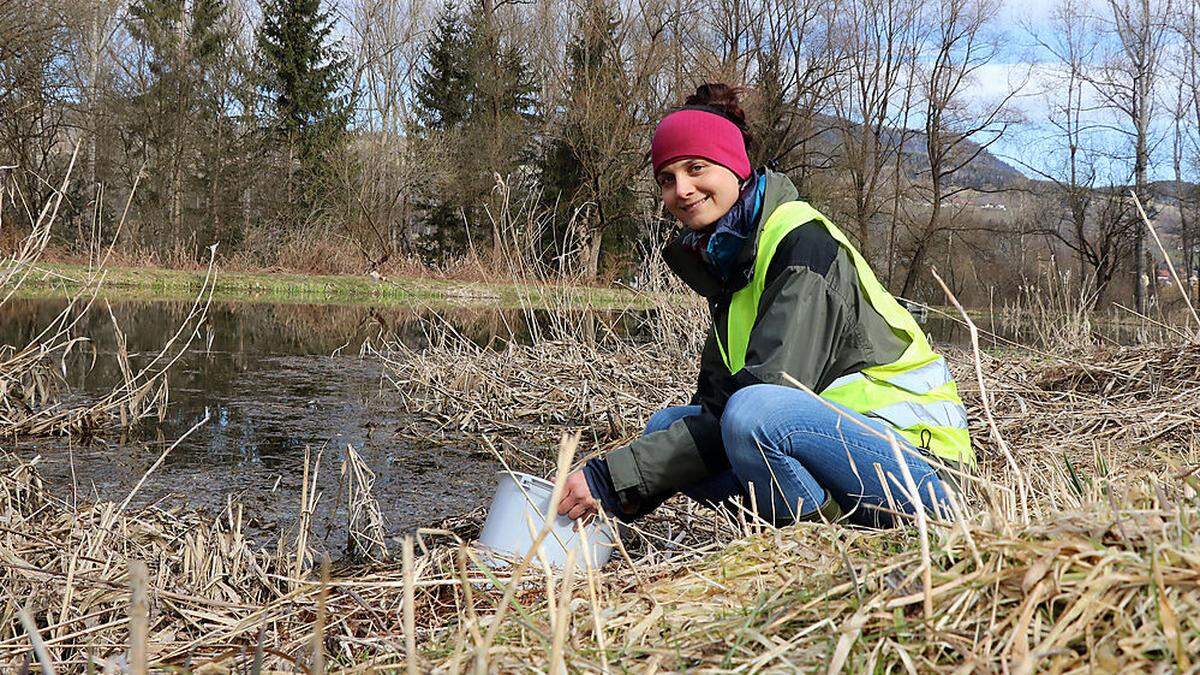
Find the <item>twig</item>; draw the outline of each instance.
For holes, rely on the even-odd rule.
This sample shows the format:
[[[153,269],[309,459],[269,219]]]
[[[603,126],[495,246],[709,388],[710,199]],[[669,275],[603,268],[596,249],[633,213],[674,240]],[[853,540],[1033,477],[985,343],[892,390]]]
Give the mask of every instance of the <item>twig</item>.
[[[925,620],[929,621],[933,617],[932,594],[932,563],[930,554],[929,535],[924,503],[910,470],[907,461],[902,454],[894,435],[889,435],[889,443],[907,489],[909,502],[913,506],[920,540],[920,551],[922,563],[921,569],[922,583],[924,591],[923,607]]]
[[[419,659],[416,645],[415,624],[415,604],[414,581],[415,577],[414,562],[414,549],[412,535],[406,535],[403,540],[402,547],[403,587],[403,617],[404,627],[407,671],[408,675],[416,675],[419,671]]]
[[[148,571],[145,563],[139,560],[131,560],[128,565],[131,593],[129,610],[130,642],[129,650],[130,658],[130,672],[134,675],[144,675],[148,674],[147,663],[148,615],[147,586]]]
[[[317,596],[317,602],[316,615],[310,640],[312,656],[312,665],[311,672],[317,675],[322,675],[326,672],[324,643],[325,639],[325,629],[330,573],[330,561],[327,554],[322,554],[319,589]]]
[[[171,444],[143,474],[139,480],[118,508],[118,511],[124,511],[147,479],[163,462],[170,453],[173,450],[184,440],[190,436],[194,431],[208,422],[210,418],[210,410],[206,408],[204,416]]]
[[[959,310],[967,324],[972,344],[973,358],[981,402],[989,427],[994,439],[1000,447],[1017,480],[1024,522],[1028,523],[1030,517],[1027,482],[1025,475],[1016,461],[998,428],[992,413],[987,390],[984,380],[977,328],[963,307],[938,274],[935,268],[931,268],[931,273],[954,306]]]

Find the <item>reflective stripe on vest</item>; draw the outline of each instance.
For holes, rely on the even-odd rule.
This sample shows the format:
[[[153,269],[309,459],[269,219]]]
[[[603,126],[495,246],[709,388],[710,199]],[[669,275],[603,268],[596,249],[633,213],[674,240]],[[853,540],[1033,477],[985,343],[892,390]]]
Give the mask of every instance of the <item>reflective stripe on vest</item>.
[[[948,383],[954,381],[945,360],[938,355],[934,360],[910,370],[901,372],[889,378],[887,382],[892,385],[913,393],[926,394]],[[866,375],[862,373],[853,373],[837,378],[826,387],[825,392],[833,391],[852,383],[866,379]]]
[[[910,401],[904,401],[870,411],[866,414],[886,421],[899,429],[921,426],[938,426],[967,428],[967,414],[962,405],[948,401],[918,404]]]
[[[837,378],[820,393],[822,397],[869,417],[885,420],[916,446],[925,447],[938,457],[973,465],[975,460],[967,429],[967,416],[945,360],[932,350],[925,335],[912,317],[878,281],[867,263],[839,229],[809,204],[797,201],[780,205],[768,218],[759,236],[753,275],[749,283],[733,295],[729,308],[725,341],[714,324],[715,337],[723,359],[730,373],[743,369],[751,331],[754,326],[771,259],[783,238],[795,228],[815,220],[820,222],[852,259],[862,293],[871,305],[892,328],[908,337],[909,345],[896,361]]]

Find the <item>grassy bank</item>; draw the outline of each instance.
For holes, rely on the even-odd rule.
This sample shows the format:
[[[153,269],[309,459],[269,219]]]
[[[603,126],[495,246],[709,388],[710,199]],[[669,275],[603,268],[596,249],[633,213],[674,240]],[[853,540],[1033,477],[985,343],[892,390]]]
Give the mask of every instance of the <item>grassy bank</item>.
[[[541,307],[577,304],[609,309],[648,307],[652,302],[645,296],[622,288],[603,288],[579,285],[508,282],[475,282],[433,277],[397,277],[379,280],[363,275],[319,275],[280,271],[218,271],[213,300],[283,303],[401,305],[417,303],[511,307],[528,306]],[[192,300],[204,282],[204,270],[185,270],[148,267],[108,267],[105,273],[102,293],[105,297],[132,300]],[[19,289],[18,298],[68,298],[80,290],[88,273],[86,265],[56,262],[39,262],[34,272]]]

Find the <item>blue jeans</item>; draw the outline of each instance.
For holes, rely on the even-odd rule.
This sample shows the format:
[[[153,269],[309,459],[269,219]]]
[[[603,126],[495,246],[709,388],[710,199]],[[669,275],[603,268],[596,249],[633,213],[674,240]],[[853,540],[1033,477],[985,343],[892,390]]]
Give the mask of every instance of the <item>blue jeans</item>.
[[[933,506],[929,491],[947,509],[946,490],[935,469],[889,425],[819,399],[799,389],[762,383],[741,389],[731,397],[720,420],[721,434],[731,468],[683,488],[684,495],[713,508],[732,498],[748,496],[752,490],[760,518],[781,525],[812,514],[823,504],[826,491],[836,500],[851,523],[873,527],[889,527],[895,524],[894,516],[881,508],[912,514],[915,510],[905,495],[903,477],[887,435],[895,436],[927,511]],[[700,406],[675,406],[659,411],[650,418],[645,434],[664,429],[679,419],[700,413]],[[886,491],[876,465],[888,482]],[[869,431],[846,417],[865,423]]]

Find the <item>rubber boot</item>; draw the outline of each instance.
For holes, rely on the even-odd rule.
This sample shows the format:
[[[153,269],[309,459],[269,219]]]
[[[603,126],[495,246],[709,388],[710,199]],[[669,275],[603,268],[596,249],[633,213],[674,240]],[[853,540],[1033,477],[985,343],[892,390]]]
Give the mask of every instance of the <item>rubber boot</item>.
[[[839,521],[843,517],[843,512],[839,504],[832,496],[828,490],[825,490],[823,503],[816,510],[803,514],[796,518],[795,522],[821,522],[834,523]]]

